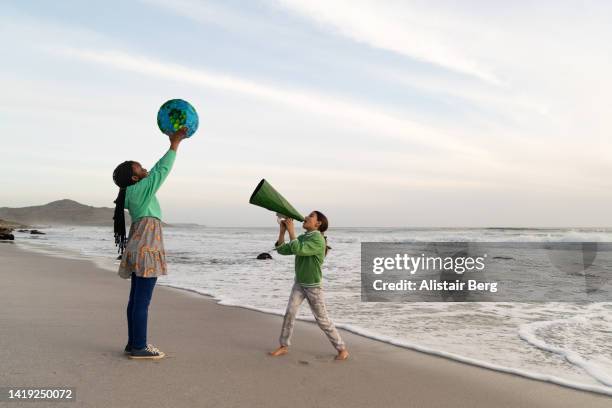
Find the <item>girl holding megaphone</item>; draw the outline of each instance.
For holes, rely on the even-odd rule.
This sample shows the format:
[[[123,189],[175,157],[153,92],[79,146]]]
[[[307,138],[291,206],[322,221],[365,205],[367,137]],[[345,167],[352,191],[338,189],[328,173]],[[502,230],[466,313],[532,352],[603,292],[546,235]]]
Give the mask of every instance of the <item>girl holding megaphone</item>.
[[[295,282],[292,288],[283,322],[280,338],[279,337],[280,346],[269,354],[273,356],[279,356],[287,354],[297,313],[303,300],[307,300],[317,323],[326,335],[338,353],[335,360],[346,360],[349,355],[346,346],[328,315],[324,299],[322,285],[322,273],[321,268],[328,250],[326,239],[323,234],[328,229],[328,221],[325,215],[318,211],[314,211],[305,217],[302,227],[307,231],[303,234],[296,237],[293,219],[288,217],[280,222],[279,236],[275,246],[278,253],[282,255],[295,255]],[[286,231],[291,239],[289,243],[284,242]]]

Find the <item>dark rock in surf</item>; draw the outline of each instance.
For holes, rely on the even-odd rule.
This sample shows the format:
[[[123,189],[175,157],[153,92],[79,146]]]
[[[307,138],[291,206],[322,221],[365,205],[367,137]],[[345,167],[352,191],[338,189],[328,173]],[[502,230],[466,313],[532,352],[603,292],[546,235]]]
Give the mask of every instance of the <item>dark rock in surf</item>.
[[[12,234],[13,228],[7,227],[0,227],[0,240],[14,240],[14,235]]]

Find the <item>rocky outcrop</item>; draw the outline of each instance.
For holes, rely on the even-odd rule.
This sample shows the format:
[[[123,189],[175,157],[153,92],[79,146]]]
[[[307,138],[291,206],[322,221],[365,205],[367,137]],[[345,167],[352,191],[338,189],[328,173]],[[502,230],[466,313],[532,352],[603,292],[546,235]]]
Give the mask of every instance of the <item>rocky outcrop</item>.
[[[113,222],[114,208],[106,207],[96,207],[85,205],[69,199],[54,201],[44,205],[16,208],[0,207],[0,218],[10,219],[20,224],[34,225],[39,226],[63,225],[112,226]],[[131,222],[127,211],[125,217],[127,225]]]
[[[13,228],[5,227],[0,227],[0,240],[14,240],[14,235],[12,234]]]
[[[13,221],[8,221],[0,218],[0,240],[14,240],[13,230],[16,228],[21,228],[26,226]]]

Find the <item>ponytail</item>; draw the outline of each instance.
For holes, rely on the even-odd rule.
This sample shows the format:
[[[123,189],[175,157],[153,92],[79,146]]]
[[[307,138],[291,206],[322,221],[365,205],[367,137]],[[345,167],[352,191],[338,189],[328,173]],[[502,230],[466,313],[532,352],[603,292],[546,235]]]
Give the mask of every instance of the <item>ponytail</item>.
[[[325,256],[326,256],[329,250],[333,248],[327,245],[327,236],[324,235],[325,231],[327,230],[329,225],[327,217],[321,212],[315,210],[314,212],[317,216],[317,220],[321,222],[321,223],[318,229],[323,236],[325,241]]]
[[[327,236],[323,235],[325,242],[325,256],[327,256],[328,251],[332,249],[330,246],[328,246]]]

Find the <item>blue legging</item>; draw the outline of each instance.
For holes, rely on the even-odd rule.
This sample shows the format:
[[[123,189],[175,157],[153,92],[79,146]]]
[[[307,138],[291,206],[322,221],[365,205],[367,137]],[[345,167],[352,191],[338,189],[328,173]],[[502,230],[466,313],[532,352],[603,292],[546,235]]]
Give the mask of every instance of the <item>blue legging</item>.
[[[131,286],[127,310],[128,332],[128,345],[135,349],[142,349],[146,347],[147,343],[147,331],[148,309],[157,279],[156,277],[147,278],[143,277],[139,277],[132,273],[131,278]]]

